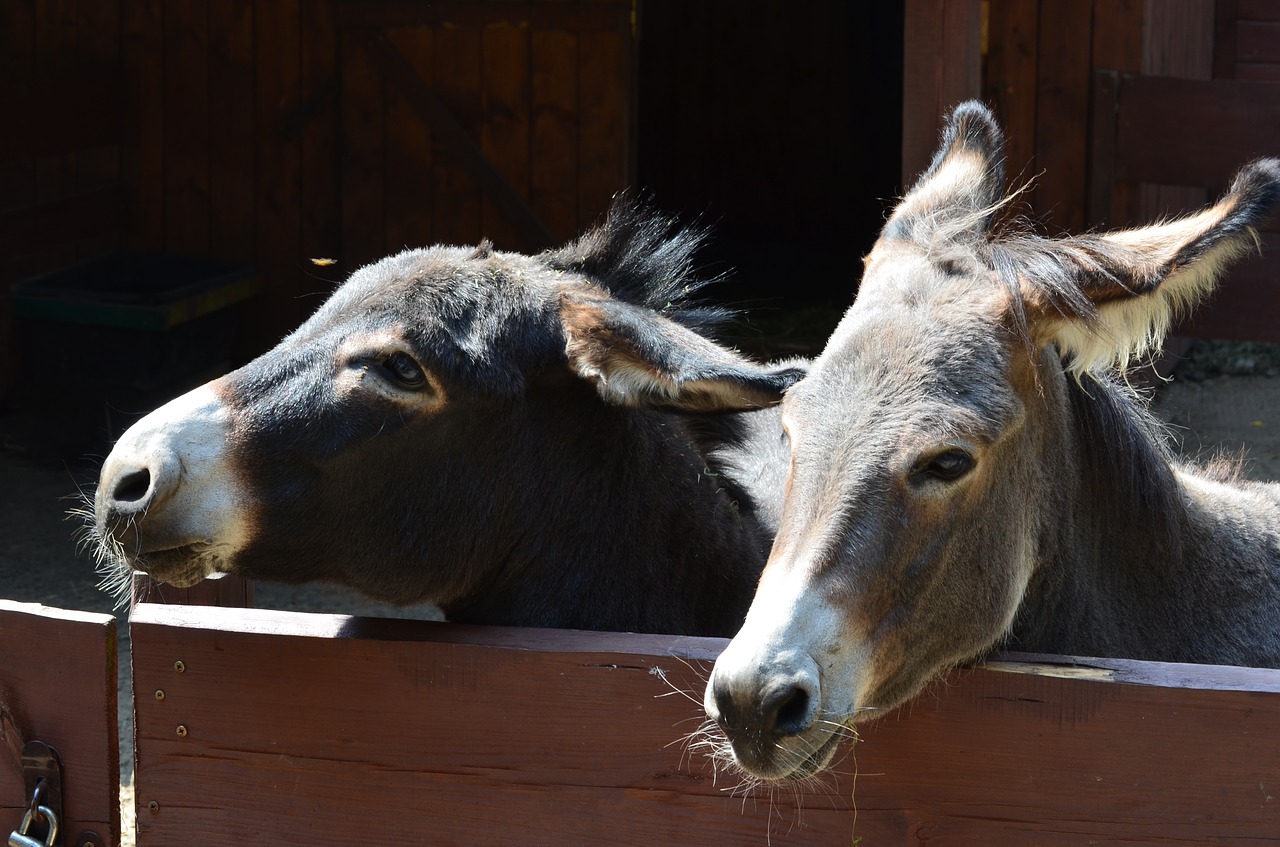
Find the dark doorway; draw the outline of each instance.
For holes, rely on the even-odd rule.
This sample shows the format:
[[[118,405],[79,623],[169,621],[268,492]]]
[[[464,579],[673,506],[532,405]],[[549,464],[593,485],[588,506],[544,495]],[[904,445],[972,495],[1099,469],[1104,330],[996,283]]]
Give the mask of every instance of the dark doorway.
[[[831,2],[745,3],[732,0],[648,0],[643,5],[639,59],[638,182],[658,207],[710,226],[714,235],[705,253],[709,270],[731,271],[731,279],[710,293],[751,312],[753,318],[812,309],[841,310],[852,298],[861,268],[860,260],[873,243],[891,199],[900,192],[902,101],[903,14],[900,4]]]

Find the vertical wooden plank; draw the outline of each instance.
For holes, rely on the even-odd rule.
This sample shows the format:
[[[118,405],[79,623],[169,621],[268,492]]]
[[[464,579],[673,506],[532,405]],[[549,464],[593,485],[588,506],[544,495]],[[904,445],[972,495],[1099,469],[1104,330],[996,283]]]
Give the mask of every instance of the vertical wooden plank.
[[[294,124],[300,136],[301,156],[302,255],[304,271],[304,295],[326,291],[333,286],[332,280],[341,278],[341,269],[323,270],[305,261],[314,258],[339,258],[341,243],[341,188],[339,141],[341,113],[339,105],[339,35],[333,16],[332,3],[303,3],[301,10],[302,109]],[[307,296],[307,303],[314,303],[317,299]]]
[[[36,0],[12,0],[12,2],[0,3],[0,75],[6,82],[15,86],[31,85],[34,77],[34,49],[36,34],[35,8]],[[35,192],[33,162],[28,161],[0,162],[0,208],[12,208],[29,205],[34,202]]]
[[[1094,0],[1092,67],[1094,71],[1110,70],[1120,73],[1138,73],[1141,66],[1144,0]],[[1130,183],[1114,183],[1114,158],[1095,163],[1103,172],[1094,175],[1095,160],[1089,162],[1090,202],[1088,221],[1090,225],[1099,225],[1103,220],[1124,223],[1132,221],[1136,215],[1137,187]],[[1100,130],[1096,123],[1091,129],[1094,140],[1094,150],[1104,156],[1109,148],[1114,154],[1114,137],[1108,141],[1097,137]],[[1101,94],[1108,97],[1114,110],[1115,89]],[[1103,182],[1111,183],[1109,198],[1104,199]],[[1114,132],[1114,113],[1108,125]],[[1093,96],[1097,98],[1101,95],[1095,88]],[[1098,103],[1092,112],[1097,115]]]
[[[1213,67],[1214,0],[1145,0],[1145,21],[1142,50],[1141,72],[1145,75],[1170,76],[1198,79],[1210,78]],[[1208,192],[1200,187],[1142,185],[1138,189],[1137,218],[1147,220],[1199,207],[1208,200]]]
[[[573,33],[535,28],[531,36],[531,145],[530,204],[533,211],[559,241],[567,240],[575,234],[579,218],[577,205],[578,115],[578,39]]]
[[[209,0],[209,59],[208,138],[211,151],[209,189],[210,255],[219,259],[239,263],[251,263],[254,259],[255,204],[254,199],[254,109],[249,107],[254,98],[254,0]]]
[[[482,88],[483,100],[482,123],[479,142],[485,157],[527,203],[530,195],[530,31],[527,26],[517,27],[505,23],[485,28],[482,37]],[[490,198],[484,197],[481,209],[482,234],[503,249],[523,249],[524,245],[518,230]]]
[[[1091,6],[1086,3],[1044,3],[1040,10],[1040,31],[1038,41],[1036,163],[1042,174],[1034,190],[1034,205],[1041,220],[1055,230],[1078,230],[1084,227],[1087,184],[1085,169],[1088,147],[1088,125],[1090,76],[1089,51],[1091,40]]]
[[[443,239],[436,227],[437,212],[448,218],[452,211],[436,208],[436,178],[438,173],[449,173],[452,166],[446,162],[438,167],[438,144],[428,126],[405,98],[389,86],[386,104],[386,230],[383,248],[384,252],[396,252],[405,248],[422,246]],[[434,30],[425,26],[395,28],[388,32],[388,38],[427,86],[434,85],[437,62]]]
[[[1114,70],[1121,73],[1138,73],[1141,67],[1144,12],[1144,0],[1094,0],[1092,42],[1092,65],[1094,69]]]
[[[74,69],[77,63],[76,54],[77,21],[75,10],[75,0],[38,0],[36,7],[35,70],[39,77],[65,76]],[[35,164],[36,198],[39,202],[49,201],[76,192],[78,176],[75,153],[38,158]],[[73,256],[64,253],[58,256],[60,261],[69,261]]]
[[[1237,50],[1239,15],[1239,0],[1216,0],[1214,8],[1213,65],[1213,78],[1230,79],[1236,78]]]
[[[260,350],[272,345],[282,333],[299,323],[310,303],[299,300],[302,264],[300,210],[300,146],[296,136],[290,138],[286,130],[300,105],[300,0],[281,0],[257,4],[254,14],[256,86],[255,108],[256,238],[256,265],[263,270],[267,282],[261,308],[250,311],[249,342]]]
[[[446,25],[434,32],[433,51],[433,88],[446,106],[475,142],[479,140],[481,119],[480,31],[475,27]],[[478,242],[481,235],[481,194],[476,182],[456,160],[450,151],[437,144],[433,150],[434,192],[434,227],[437,240],[447,243],[465,244]]]
[[[115,68],[120,60],[121,38],[121,9],[118,0],[112,2],[80,3],[75,10],[80,19],[77,51],[81,71],[92,74],[103,73]],[[101,187],[118,180],[120,176],[120,151],[117,144],[105,148],[80,152],[78,159],[79,191],[85,191]],[[94,248],[107,249],[114,245],[114,238],[109,236],[104,240],[98,240]],[[115,230],[120,222],[112,221],[104,230]]]
[[[342,265],[351,270],[384,254],[386,205],[385,196],[385,83],[360,45],[362,37],[360,31],[348,30],[341,33],[341,133],[342,239]]]
[[[910,185],[928,164],[937,142],[941,116],[960,101],[981,95],[981,3],[977,0],[907,0],[905,11],[904,54],[903,152],[902,171],[904,185]]]
[[[1090,184],[1087,213],[1090,224],[1095,227],[1108,227],[1115,223],[1112,206],[1113,189],[1115,185],[1116,121],[1118,74],[1113,71],[1099,71],[1095,76],[1093,87],[1091,133],[1090,167],[1089,174]]]
[[[184,0],[166,4],[164,25],[163,58],[165,71],[163,95],[166,118],[163,142],[165,146],[164,174],[166,201],[165,250],[176,254],[202,256],[208,253],[210,225],[209,180],[209,77],[208,0]]]
[[[906,0],[904,34],[902,178],[904,187],[909,187],[928,164],[937,140],[940,105],[939,79],[941,71],[938,62],[943,38],[942,25],[945,0]]]
[[[82,844],[71,839],[83,832],[97,832],[104,847],[117,847],[120,843],[118,706],[117,701],[117,626],[110,615],[70,611],[0,599],[0,706],[0,810],[0,832],[9,833],[17,829],[25,809],[25,787],[18,757],[25,742],[39,740],[56,748],[63,763],[63,838],[57,843]]]
[[[1213,62],[1214,0],[1145,0],[1146,8],[1141,71],[1145,74],[1203,79],[1211,77]]]
[[[129,89],[130,119],[124,123],[122,171],[131,207],[126,217],[128,229],[125,240],[132,249],[140,251],[163,250],[165,210],[164,171],[164,131],[163,0],[125,0],[122,50]]]
[[[633,128],[631,123],[635,86],[631,31],[586,32],[579,37],[579,116],[578,131],[579,169],[576,230],[583,230],[606,212],[613,194],[628,187],[633,178]],[[603,0],[618,5],[626,5],[616,0]]]
[[[1005,132],[1006,142],[1006,167],[1011,184],[1020,184],[1035,175],[1037,37],[1039,14],[1039,0],[1009,0],[991,4],[989,16],[989,45],[986,57],[985,90],[987,100],[992,105]]]
[[[946,110],[965,100],[980,96],[981,90],[981,50],[982,4],[979,0],[946,0],[943,12],[942,71],[939,84],[940,92],[940,102]]]
[[[0,75],[14,85],[29,85],[34,79],[35,9],[36,0],[15,0],[0,4]],[[0,264],[0,395],[4,394],[18,378],[21,354],[8,290],[12,283],[23,278],[29,269],[27,264],[19,265],[6,256]],[[34,162],[30,159],[13,162],[0,162],[0,208],[9,209],[28,206],[35,201],[35,179]]]

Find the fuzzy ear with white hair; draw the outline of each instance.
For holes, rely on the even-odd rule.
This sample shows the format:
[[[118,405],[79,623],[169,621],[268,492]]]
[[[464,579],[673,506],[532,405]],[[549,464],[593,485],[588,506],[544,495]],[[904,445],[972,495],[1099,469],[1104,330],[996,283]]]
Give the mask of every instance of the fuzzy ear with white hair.
[[[661,406],[696,412],[738,411],[778,404],[787,389],[807,373],[803,364],[795,361],[776,365],[758,365],[650,309],[615,299],[600,291],[570,289],[561,294],[560,317],[566,338],[566,354],[571,368],[582,377],[594,383],[601,397],[611,404],[625,406]]]
[[[1280,200],[1280,159],[1259,159],[1241,169],[1222,199],[1201,212],[1150,226],[1107,233],[1059,239],[1016,239],[994,247],[1010,258],[1017,270],[1037,342],[1056,344],[1074,372],[1109,366],[1124,367],[1131,359],[1158,349],[1175,318],[1191,309],[1210,293],[1224,268],[1258,245],[1257,230]]]
[[[940,144],[929,166],[898,204],[882,232],[882,238],[909,240],[926,245],[932,241],[949,241],[982,236],[988,231],[1003,194],[1003,136],[990,110],[979,101],[967,101],[955,107],[945,121]]]

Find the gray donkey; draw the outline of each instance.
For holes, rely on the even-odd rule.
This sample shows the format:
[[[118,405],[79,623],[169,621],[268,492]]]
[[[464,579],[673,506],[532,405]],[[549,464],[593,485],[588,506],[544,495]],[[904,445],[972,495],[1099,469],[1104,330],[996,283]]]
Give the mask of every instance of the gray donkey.
[[[807,377],[789,390],[782,408],[793,459],[779,532],[746,623],[717,662],[705,696],[708,713],[726,734],[738,764],[762,779],[800,778],[826,767],[848,722],[881,714],[913,696],[941,671],[1002,645],[1021,650],[1183,662],[1280,666],[1280,485],[1243,482],[1228,462],[1199,467],[1174,462],[1159,425],[1122,379],[1126,363],[1160,344],[1174,315],[1203,298],[1227,263],[1254,248],[1256,228],[1280,198],[1280,161],[1263,158],[1244,167],[1220,202],[1196,214],[1138,229],[1058,239],[994,231],[993,222],[1004,203],[1000,132],[986,107],[966,102],[952,113],[933,163],[897,207],[867,259],[859,295]]]

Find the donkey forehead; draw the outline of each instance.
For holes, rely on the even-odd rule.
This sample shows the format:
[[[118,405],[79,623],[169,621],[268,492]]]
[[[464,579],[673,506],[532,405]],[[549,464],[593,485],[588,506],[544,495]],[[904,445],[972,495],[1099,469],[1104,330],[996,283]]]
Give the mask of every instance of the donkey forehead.
[[[536,303],[550,298],[552,285],[559,279],[559,273],[530,257],[475,248],[436,247],[403,251],[359,269],[335,293],[308,323],[323,325],[370,314],[391,315],[411,324],[429,323],[481,310],[506,315],[532,309]]]
[[[435,247],[405,251],[359,269],[305,322],[286,341],[284,346],[323,356],[323,351],[363,346],[376,347],[390,338],[404,341],[429,360],[466,377],[478,361],[490,367],[500,360],[512,363],[533,354],[541,361],[557,343],[554,315],[560,289],[569,282],[564,275],[531,257],[476,248]]]
[[[1023,405],[1009,379],[1010,360],[1016,349],[1013,337],[993,315],[996,308],[991,297],[957,300],[950,289],[938,288],[931,292],[886,286],[868,296],[864,290],[846,314],[807,377],[787,394],[787,414],[837,423],[844,431],[897,429],[940,437],[953,432],[984,440],[991,439],[1019,416]]]

